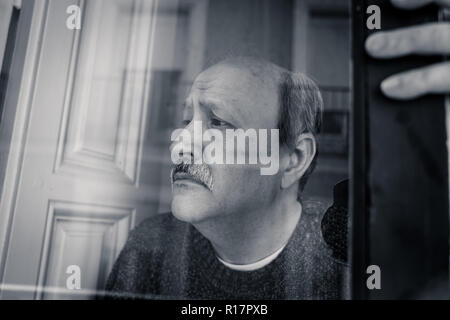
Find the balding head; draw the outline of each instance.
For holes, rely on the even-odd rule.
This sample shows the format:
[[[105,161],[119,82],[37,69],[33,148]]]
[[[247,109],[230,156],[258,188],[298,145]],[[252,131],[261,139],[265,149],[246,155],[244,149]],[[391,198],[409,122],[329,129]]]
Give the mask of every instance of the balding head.
[[[282,69],[268,62],[249,58],[234,58],[225,60],[208,68],[197,76],[192,87],[188,100],[196,98],[200,101],[215,101],[225,105],[227,110],[237,118],[237,127],[245,129],[251,128],[260,129],[273,129],[277,128],[279,111],[279,81],[282,76]]]
[[[296,142],[300,134],[307,132],[311,133],[315,137],[320,131],[322,118],[323,104],[322,98],[318,87],[312,80],[302,73],[295,73],[263,59],[250,57],[234,57],[223,60],[204,71],[201,75],[220,72],[220,70],[235,70],[236,73],[241,75],[240,80],[244,82],[250,80],[252,88],[259,88],[256,92],[266,96],[264,100],[270,103],[263,105],[265,113],[271,113],[270,104],[276,100],[276,126],[280,131],[280,143],[286,145],[291,149],[295,148]],[[315,167],[317,156],[317,151],[315,156],[309,169],[300,180],[300,186],[299,190],[302,191],[309,176]]]
[[[224,60],[216,64],[204,71],[205,72],[215,71],[220,67],[225,67],[234,68],[242,72],[246,72],[253,80],[257,86],[273,89],[277,91],[280,111],[279,124],[280,129],[284,130],[282,140],[291,146],[295,141],[296,136],[305,131],[312,132],[315,136],[320,130],[323,107],[323,103],[319,89],[312,79],[301,73],[295,73],[288,70],[266,60],[260,58],[248,57],[233,57]]]
[[[285,72],[289,72],[288,70],[266,60],[260,58],[246,57],[234,57],[223,60],[212,67],[224,65],[227,66],[235,67],[248,72],[254,77],[258,79],[263,83],[274,82],[278,83]]]

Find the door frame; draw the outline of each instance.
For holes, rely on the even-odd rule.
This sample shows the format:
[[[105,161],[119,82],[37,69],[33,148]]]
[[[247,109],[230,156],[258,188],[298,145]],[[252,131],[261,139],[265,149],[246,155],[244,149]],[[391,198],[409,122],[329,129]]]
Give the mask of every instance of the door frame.
[[[1,147],[7,149],[6,156],[0,158],[0,167],[4,175],[1,189],[0,208],[0,283],[3,283],[3,276],[9,244],[14,209],[16,202],[16,197],[22,169],[24,151],[28,130],[33,96],[41,49],[43,30],[45,25],[48,5],[48,0],[24,0],[21,7],[17,30],[17,35],[15,43],[10,75],[8,82],[4,108],[4,115],[0,125]]]

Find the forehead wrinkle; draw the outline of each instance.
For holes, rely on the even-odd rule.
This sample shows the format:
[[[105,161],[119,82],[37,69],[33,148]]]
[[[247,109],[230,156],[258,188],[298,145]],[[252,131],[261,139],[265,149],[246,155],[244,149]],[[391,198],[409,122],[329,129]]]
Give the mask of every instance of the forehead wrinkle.
[[[250,68],[246,66],[223,63],[211,67],[200,74],[195,80],[191,93],[206,100],[211,100],[220,101],[228,111],[236,113],[246,126],[264,128],[275,128],[278,122],[278,90],[276,76],[276,72],[269,72],[265,70]]]
[[[195,94],[198,104],[209,107],[213,111],[219,112],[219,111],[223,110],[229,113],[238,124],[242,125],[242,119],[245,120],[244,116],[240,107],[236,107],[243,102],[237,96],[237,92],[233,87],[229,85],[218,76],[216,77],[207,77],[210,79],[197,79],[194,84],[190,95],[191,100]]]
[[[223,116],[223,113],[228,114],[234,122],[235,125],[242,126],[245,122],[242,114],[240,108],[236,108],[234,104],[228,102],[224,99],[217,99],[208,97],[204,95],[198,97],[198,102],[201,107],[206,108],[211,111],[218,116]]]

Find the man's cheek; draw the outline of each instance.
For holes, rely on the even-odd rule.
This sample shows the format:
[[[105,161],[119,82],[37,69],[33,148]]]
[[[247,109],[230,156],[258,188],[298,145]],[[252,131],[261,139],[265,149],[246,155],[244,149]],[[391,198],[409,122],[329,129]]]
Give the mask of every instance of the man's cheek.
[[[224,192],[224,196],[231,194],[237,193],[244,197],[246,192],[250,192],[253,187],[261,178],[259,165],[221,165],[212,168],[215,188],[215,193]]]

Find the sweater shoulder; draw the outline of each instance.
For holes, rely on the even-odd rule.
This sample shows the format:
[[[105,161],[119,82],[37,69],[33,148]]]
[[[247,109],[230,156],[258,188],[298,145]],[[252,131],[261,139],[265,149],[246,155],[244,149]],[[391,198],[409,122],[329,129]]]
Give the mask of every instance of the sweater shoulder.
[[[178,252],[176,249],[182,247],[185,231],[188,225],[174,218],[170,212],[166,214],[159,214],[146,219],[137,225],[130,233],[127,241],[120,253],[107,280],[106,290],[112,292],[129,293],[131,297],[137,297],[136,294],[142,294],[147,293],[158,294],[160,287],[161,276],[164,269],[163,265],[165,257],[170,256],[173,262],[173,252]]]
[[[325,231],[329,234],[331,230],[335,234],[342,234],[344,239],[340,239],[340,241],[331,242],[330,240],[326,241],[324,233],[323,222],[324,216],[328,209],[328,206],[321,201],[311,199],[304,202],[304,220],[306,232],[309,233],[315,245],[319,248],[318,252],[324,259],[345,267],[348,266],[346,255],[340,254],[336,254],[336,252],[340,253],[346,250],[347,246],[345,241],[347,234],[345,229],[341,229],[347,227],[347,221],[343,224],[333,224],[333,230],[326,229]]]

